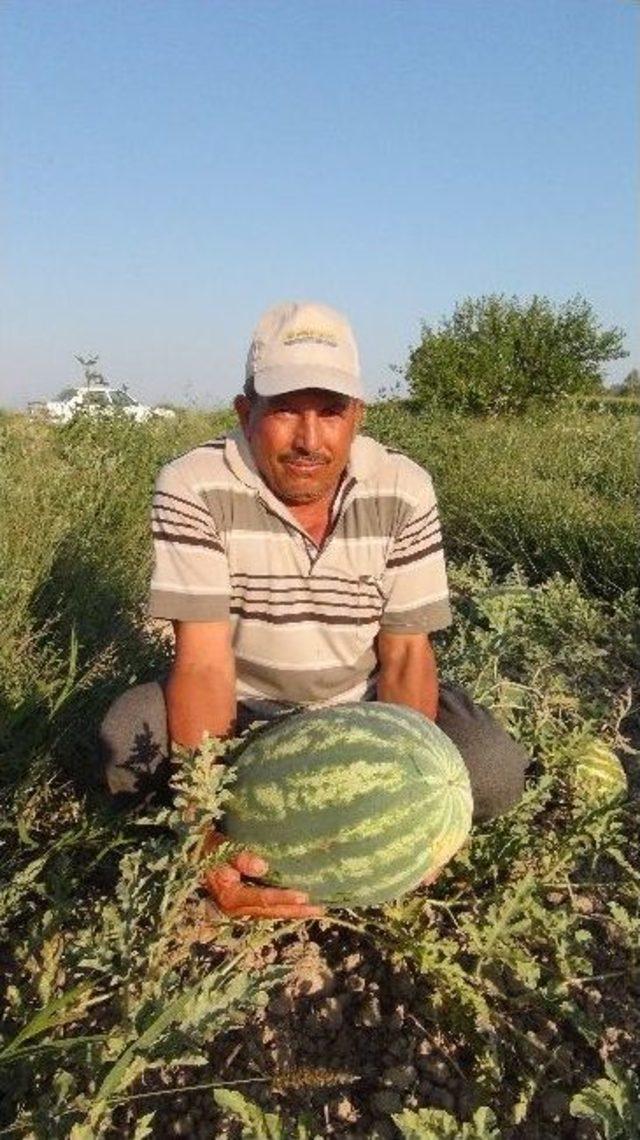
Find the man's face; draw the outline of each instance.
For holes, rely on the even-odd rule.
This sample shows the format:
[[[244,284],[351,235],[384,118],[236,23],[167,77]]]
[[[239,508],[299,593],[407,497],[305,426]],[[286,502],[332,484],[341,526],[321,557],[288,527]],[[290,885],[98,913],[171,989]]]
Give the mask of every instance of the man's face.
[[[363,403],[323,389],[305,389],[275,397],[256,397],[252,402],[242,395],[236,399],[235,407],[258,469],[273,493],[285,503],[293,505],[331,500],[347,462],[352,441],[362,419]]]

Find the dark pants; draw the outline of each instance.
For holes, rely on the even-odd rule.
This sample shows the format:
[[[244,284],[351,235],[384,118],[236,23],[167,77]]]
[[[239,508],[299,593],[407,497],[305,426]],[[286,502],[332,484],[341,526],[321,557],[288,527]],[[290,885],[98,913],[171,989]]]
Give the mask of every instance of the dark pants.
[[[503,813],[516,804],[523,792],[525,772],[529,759],[523,747],[506,733],[491,714],[474,703],[463,688],[441,683],[437,725],[457,746],[468,769],[474,802],[474,822],[487,820]],[[101,726],[100,738],[106,783],[112,794],[142,797],[166,790],[170,768],[170,750],[163,687],[158,681],[133,687],[116,699],[108,711]],[[244,731],[255,717],[243,705],[238,706],[238,732]],[[272,703],[271,715],[279,715],[285,706]]]

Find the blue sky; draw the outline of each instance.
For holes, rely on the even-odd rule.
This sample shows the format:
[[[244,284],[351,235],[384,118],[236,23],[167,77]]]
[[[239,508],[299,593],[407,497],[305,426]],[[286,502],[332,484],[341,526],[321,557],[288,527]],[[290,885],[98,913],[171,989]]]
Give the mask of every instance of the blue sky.
[[[2,364],[0,404],[15,406],[54,391],[77,374],[73,353],[99,353],[103,370],[143,398],[209,406],[228,402],[241,383],[248,339],[262,310],[281,299],[313,298],[342,308],[355,324],[369,394],[394,381],[388,365],[404,363],[424,320],[434,324],[464,297],[495,291],[526,296],[540,292],[559,302],[580,292],[591,301],[604,324],[626,328],[631,357],[611,370],[616,379],[640,359],[635,322],[636,194],[635,42],[639,8],[628,0],[194,0],[5,0],[0,7],[2,138]]]

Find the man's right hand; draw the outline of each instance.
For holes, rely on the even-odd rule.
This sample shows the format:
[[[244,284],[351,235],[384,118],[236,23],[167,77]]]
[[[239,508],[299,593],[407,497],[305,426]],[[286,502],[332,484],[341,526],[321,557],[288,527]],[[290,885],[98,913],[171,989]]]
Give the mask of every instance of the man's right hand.
[[[308,895],[298,890],[267,887],[245,882],[242,876],[257,878],[264,876],[269,867],[261,857],[244,850],[228,862],[215,867],[205,873],[203,883],[222,912],[229,917],[237,918],[244,917],[281,919],[318,918],[324,914],[324,908],[308,905]],[[224,836],[212,831],[205,839],[204,851],[211,851],[225,841]]]

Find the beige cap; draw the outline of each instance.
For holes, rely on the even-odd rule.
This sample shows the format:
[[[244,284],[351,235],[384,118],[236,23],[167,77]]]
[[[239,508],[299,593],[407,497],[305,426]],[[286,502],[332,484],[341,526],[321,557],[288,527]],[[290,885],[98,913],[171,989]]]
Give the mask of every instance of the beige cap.
[[[357,399],[364,399],[357,347],[351,327],[344,316],[328,306],[311,302],[288,302],[273,307],[264,314],[254,332],[246,363],[246,379],[252,379],[257,394],[268,397],[308,388],[320,388],[341,393]]]

